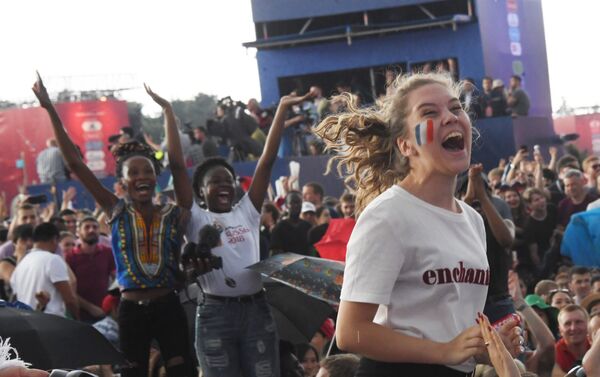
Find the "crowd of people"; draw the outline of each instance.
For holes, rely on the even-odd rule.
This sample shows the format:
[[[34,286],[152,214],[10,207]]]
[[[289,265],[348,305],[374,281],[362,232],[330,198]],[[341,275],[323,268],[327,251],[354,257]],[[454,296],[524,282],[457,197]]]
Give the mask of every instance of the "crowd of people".
[[[504,101],[509,112],[494,113],[495,101],[485,95],[502,85],[485,77],[482,95],[475,98],[471,85],[439,72],[400,76],[389,83],[388,94],[374,107],[364,107],[349,93],[325,100],[317,86],[304,95],[283,96],[276,110],[267,115],[252,99],[246,107],[229,100],[219,103],[221,117],[239,153],[259,159],[253,178],[242,188],[230,162],[216,156],[216,146],[208,129],[198,128],[196,143],[185,139],[169,102],[146,87],[148,94],[164,110],[166,139],[160,144],[148,139],[140,144],[126,129],[111,148],[117,164],[115,188],[104,188],[87,167],[65,131],[40,78],[33,90],[52,120],[55,141],[48,143],[48,157],[58,151],[69,171],[80,180],[98,203],[95,209],[73,208],[74,190],[66,191],[60,207],[53,203],[42,208],[32,196],[18,195],[12,213],[4,197],[0,203],[11,224],[0,234],[0,300],[18,300],[37,310],[91,323],[124,353],[131,364],[119,371],[126,376],[145,376],[162,368],[168,376],[196,375],[196,367],[205,376],[376,376],[409,375],[436,376],[497,375],[564,376],[573,368],[583,369],[588,376],[599,375],[600,260],[595,256],[600,202],[600,158],[591,155],[582,161],[551,146],[547,163],[539,147],[524,147],[492,167],[470,164],[472,128],[469,110],[482,116],[527,115],[528,101],[517,76],[511,78],[511,89]],[[354,228],[348,243],[344,281],[338,313],[325,321],[308,344],[290,344],[278,337],[259,274],[245,267],[285,251],[320,258],[318,244],[336,218],[348,220]],[[285,177],[284,191],[275,196],[269,188],[272,166],[285,141],[286,132],[299,119],[318,108],[327,109],[307,129],[320,150],[323,145],[340,164],[353,191],[334,198],[317,182],[301,182],[301,190],[293,190],[295,177]],[[180,270],[186,258],[201,292],[195,318],[186,317],[178,295],[189,282]],[[211,250],[224,266],[218,269],[209,257],[181,255],[184,243],[203,244],[206,225],[220,231],[220,242]],[[164,204],[155,198],[156,177],[167,162],[173,178],[174,195]],[[94,372],[108,376],[117,371],[108,366],[97,366]],[[192,158],[195,169],[191,180],[186,173]],[[157,159],[157,151],[164,151],[167,159]],[[248,118],[256,127],[245,127]]]

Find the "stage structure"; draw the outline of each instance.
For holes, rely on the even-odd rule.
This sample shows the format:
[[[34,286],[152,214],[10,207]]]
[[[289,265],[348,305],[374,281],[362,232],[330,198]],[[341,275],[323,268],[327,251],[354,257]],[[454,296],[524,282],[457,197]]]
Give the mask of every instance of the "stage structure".
[[[473,78],[479,87],[484,76],[500,79],[508,86],[510,77],[514,74],[520,75],[531,100],[530,116],[513,119],[509,117],[478,119],[474,124],[481,132],[481,137],[473,143],[473,162],[483,162],[486,169],[494,167],[500,158],[513,154],[520,145],[540,145],[546,155],[548,146],[560,144],[552,126],[550,93],[541,0],[448,0],[438,1],[416,0],[321,0],[317,3],[300,0],[251,0],[257,40],[242,45],[256,48],[263,107],[274,106],[280,96],[293,90],[306,91],[312,85],[320,85],[325,96],[334,94],[337,86],[343,84],[350,87],[368,102],[385,92],[385,71],[406,72],[442,68],[453,73],[456,79]]]
[[[523,76],[523,85],[532,100],[530,115],[550,117],[551,105],[541,4],[541,0],[450,0],[438,1],[416,0],[322,0],[315,2],[300,0],[251,0],[257,39],[243,45],[256,48],[263,106],[270,106],[276,103],[279,97],[293,89],[307,90],[310,85],[321,85],[326,95],[333,93],[336,84],[343,82],[351,85],[368,99],[372,99],[385,91],[385,68],[404,72],[423,68],[428,64],[434,68],[440,64],[453,71],[458,78],[472,77],[479,85],[484,75],[502,79],[507,86],[510,75],[517,74]]]

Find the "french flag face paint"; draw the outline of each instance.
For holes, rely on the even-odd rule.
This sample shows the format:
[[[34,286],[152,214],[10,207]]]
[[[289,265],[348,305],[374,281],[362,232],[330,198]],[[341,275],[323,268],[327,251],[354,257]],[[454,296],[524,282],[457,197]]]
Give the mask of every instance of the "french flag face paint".
[[[432,143],[434,138],[434,124],[432,119],[428,119],[416,125],[415,133],[417,144],[420,146]]]

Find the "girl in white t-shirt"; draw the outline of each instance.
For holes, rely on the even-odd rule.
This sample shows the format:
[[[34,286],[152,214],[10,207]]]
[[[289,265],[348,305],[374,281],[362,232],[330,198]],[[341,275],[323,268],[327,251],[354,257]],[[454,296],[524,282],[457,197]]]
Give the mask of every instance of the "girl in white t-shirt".
[[[365,109],[356,107],[351,96],[344,96],[348,112],[330,116],[319,125],[316,132],[337,155],[332,160],[339,160],[341,171],[349,172],[345,181],[356,188],[356,213],[360,215],[348,245],[346,266],[338,318],[337,341],[340,348],[363,356],[357,376],[466,376],[474,370],[475,357],[480,358],[487,354],[480,329],[476,324],[477,314],[483,310],[490,273],[486,257],[484,224],[480,216],[466,204],[454,198],[457,175],[468,169],[471,155],[472,130],[469,118],[459,101],[461,88],[449,75],[436,73],[397,77],[390,93],[373,108]],[[505,339],[518,347],[519,337],[511,328]]]
[[[220,232],[220,245],[211,250],[214,255],[222,258],[223,269],[211,270],[207,262],[200,263],[204,273],[198,279],[204,294],[198,305],[196,323],[196,348],[198,360],[204,377],[223,376],[280,376],[279,366],[278,339],[274,322],[264,295],[260,274],[245,268],[260,261],[259,241],[260,211],[270,182],[272,167],[275,161],[282,133],[286,125],[286,117],[291,106],[301,103],[313,95],[309,93],[304,96],[282,96],[269,132],[263,152],[258,162],[249,190],[237,204],[233,207],[235,175],[233,168],[224,160],[219,158],[208,159],[195,170],[192,187],[194,192],[206,209],[193,204],[192,215],[186,234],[187,241],[198,243],[200,230],[206,225],[214,225]]]

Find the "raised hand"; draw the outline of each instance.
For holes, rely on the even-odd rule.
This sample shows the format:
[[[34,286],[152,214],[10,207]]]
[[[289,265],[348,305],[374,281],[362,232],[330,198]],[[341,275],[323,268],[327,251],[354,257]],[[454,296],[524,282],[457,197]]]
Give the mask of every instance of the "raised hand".
[[[526,159],[529,154],[529,153],[527,150],[523,149],[519,149],[515,155],[515,156],[512,162],[514,166],[516,166],[522,161]]]
[[[502,325],[497,331],[500,338],[511,355],[515,357],[525,351],[523,345],[524,341],[521,335],[521,330],[518,324],[518,320],[512,319]]]
[[[37,79],[32,88],[33,92],[40,103],[41,107],[46,108],[53,105],[52,104],[48,94],[47,90],[43,83],[40,73],[36,71]]]
[[[63,201],[70,202],[74,199],[77,193],[76,189],[74,186],[70,186],[66,191],[63,191]]]
[[[464,362],[475,355],[485,352],[485,346],[481,331],[479,326],[473,326],[466,329],[452,340],[444,345],[444,354],[445,364],[454,365],[460,364]]]
[[[483,168],[482,164],[474,164],[469,168],[468,175],[468,179],[467,192],[466,196],[470,198],[471,200],[475,199],[482,200],[487,194],[483,180],[482,176]]]
[[[146,91],[155,102],[164,109],[164,108],[169,107],[171,106],[170,102],[165,99],[154,92],[152,90],[148,85],[144,83],[144,87]]]
[[[299,96],[294,93],[281,97],[279,107],[285,107],[289,108],[290,107],[301,103],[307,100],[307,99],[315,97],[317,94],[317,88],[310,88],[312,89],[303,96]]]
[[[505,346],[496,330],[492,328],[488,319],[485,315],[481,314],[479,317],[479,327],[485,343],[490,360],[496,371],[499,377],[517,377],[521,375],[511,355]]]
[[[513,271],[509,271],[508,284],[509,292],[511,295],[514,301],[524,300],[523,299],[523,297],[521,289],[519,282],[519,277],[517,273]]]
[[[40,291],[35,294],[35,297],[37,301],[36,310],[40,311],[44,308],[45,308],[48,303],[50,300],[50,294],[46,291]]]

